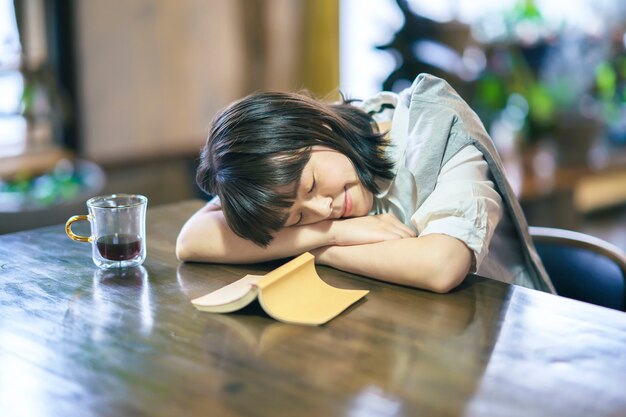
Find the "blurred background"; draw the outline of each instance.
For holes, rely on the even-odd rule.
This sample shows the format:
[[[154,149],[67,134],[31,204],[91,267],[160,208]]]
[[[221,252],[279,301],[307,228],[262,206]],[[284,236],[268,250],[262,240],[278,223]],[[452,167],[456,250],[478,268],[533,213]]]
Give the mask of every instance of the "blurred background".
[[[193,182],[197,157],[214,113],[233,100],[256,90],[309,90],[321,98],[337,100],[340,91],[349,98],[364,98],[381,90],[401,91],[422,71],[446,78],[479,114],[503,158],[509,176],[531,225],[567,228],[598,236],[626,249],[626,1],[617,0],[305,0],[0,0],[0,234],[63,222],[71,215],[85,213],[85,200],[96,194],[118,192],[146,194],[152,206],[202,196]]]

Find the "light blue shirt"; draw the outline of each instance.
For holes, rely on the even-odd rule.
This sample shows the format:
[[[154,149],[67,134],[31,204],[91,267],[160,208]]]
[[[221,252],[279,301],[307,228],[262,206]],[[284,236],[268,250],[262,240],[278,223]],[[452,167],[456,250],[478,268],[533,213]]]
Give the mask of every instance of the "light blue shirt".
[[[375,198],[372,213],[391,212],[407,225],[412,225],[420,235],[439,233],[452,236],[464,242],[474,253],[473,272],[485,277],[551,292],[555,292],[527,233],[526,221],[504,175],[498,155],[482,125],[470,108],[444,80],[422,73],[411,88],[399,94],[383,92],[363,102],[362,108],[380,122],[391,121],[390,144],[386,151],[395,164],[395,179],[379,182],[380,193]]]

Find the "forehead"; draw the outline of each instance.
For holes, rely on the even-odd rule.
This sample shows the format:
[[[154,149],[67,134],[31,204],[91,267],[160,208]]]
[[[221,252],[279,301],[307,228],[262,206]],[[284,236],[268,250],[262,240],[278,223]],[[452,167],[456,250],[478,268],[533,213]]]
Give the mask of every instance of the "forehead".
[[[321,146],[316,146],[311,150],[309,162],[306,165],[302,177],[305,178],[304,173],[308,170],[312,170],[317,174],[325,174],[331,171],[333,172],[345,170],[347,166],[352,166],[350,159],[342,153],[333,149]]]
[[[343,154],[331,148],[323,146],[318,145],[311,148],[310,153],[310,157],[309,164],[312,159],[314,163],[321,163],[323,164],[327,162],[332,162],[332,158],[336,156],[342,156]]]
[[[296,197],[299,189],[308,186],[309,179],[313,172],[321,169],[323,170],[325,166],[335,164],[333,157],[335,155],[341,155],[340,153],[328,147],[316,145],[307,150],[309,157],[301,172],[300,178],[294,183],[281,185],[276,188],[276,191],[282,194],[290,194]]]

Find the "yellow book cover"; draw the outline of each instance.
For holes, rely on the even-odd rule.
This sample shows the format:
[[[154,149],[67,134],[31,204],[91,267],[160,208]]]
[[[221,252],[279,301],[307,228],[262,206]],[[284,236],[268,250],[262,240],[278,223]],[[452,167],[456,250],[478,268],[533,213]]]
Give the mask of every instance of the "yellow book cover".
[[[263,276],[248,275],[233,283],[191,301],[196,308],[202,311],[217,313],[226,313],[236,311],[248,305],[257,299],[266,313],[275,319],[283,322],[307,325],[319,325],[327,322],[338,315],[351,305],[366,295],[370,291],[364,290],[353,290],[336,288],[324,282],[316,273],[313,255],[307,252]]]

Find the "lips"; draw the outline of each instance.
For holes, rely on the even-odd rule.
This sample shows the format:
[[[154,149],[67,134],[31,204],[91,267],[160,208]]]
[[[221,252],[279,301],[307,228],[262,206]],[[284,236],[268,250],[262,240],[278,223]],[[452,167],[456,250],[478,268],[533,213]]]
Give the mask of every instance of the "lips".
[[[352,207],[353,203],[351,198],[348,192],[347,188],[345,189],[344,190],[344,202],[343,211],[341,217],[348,217],[352,211]]]

